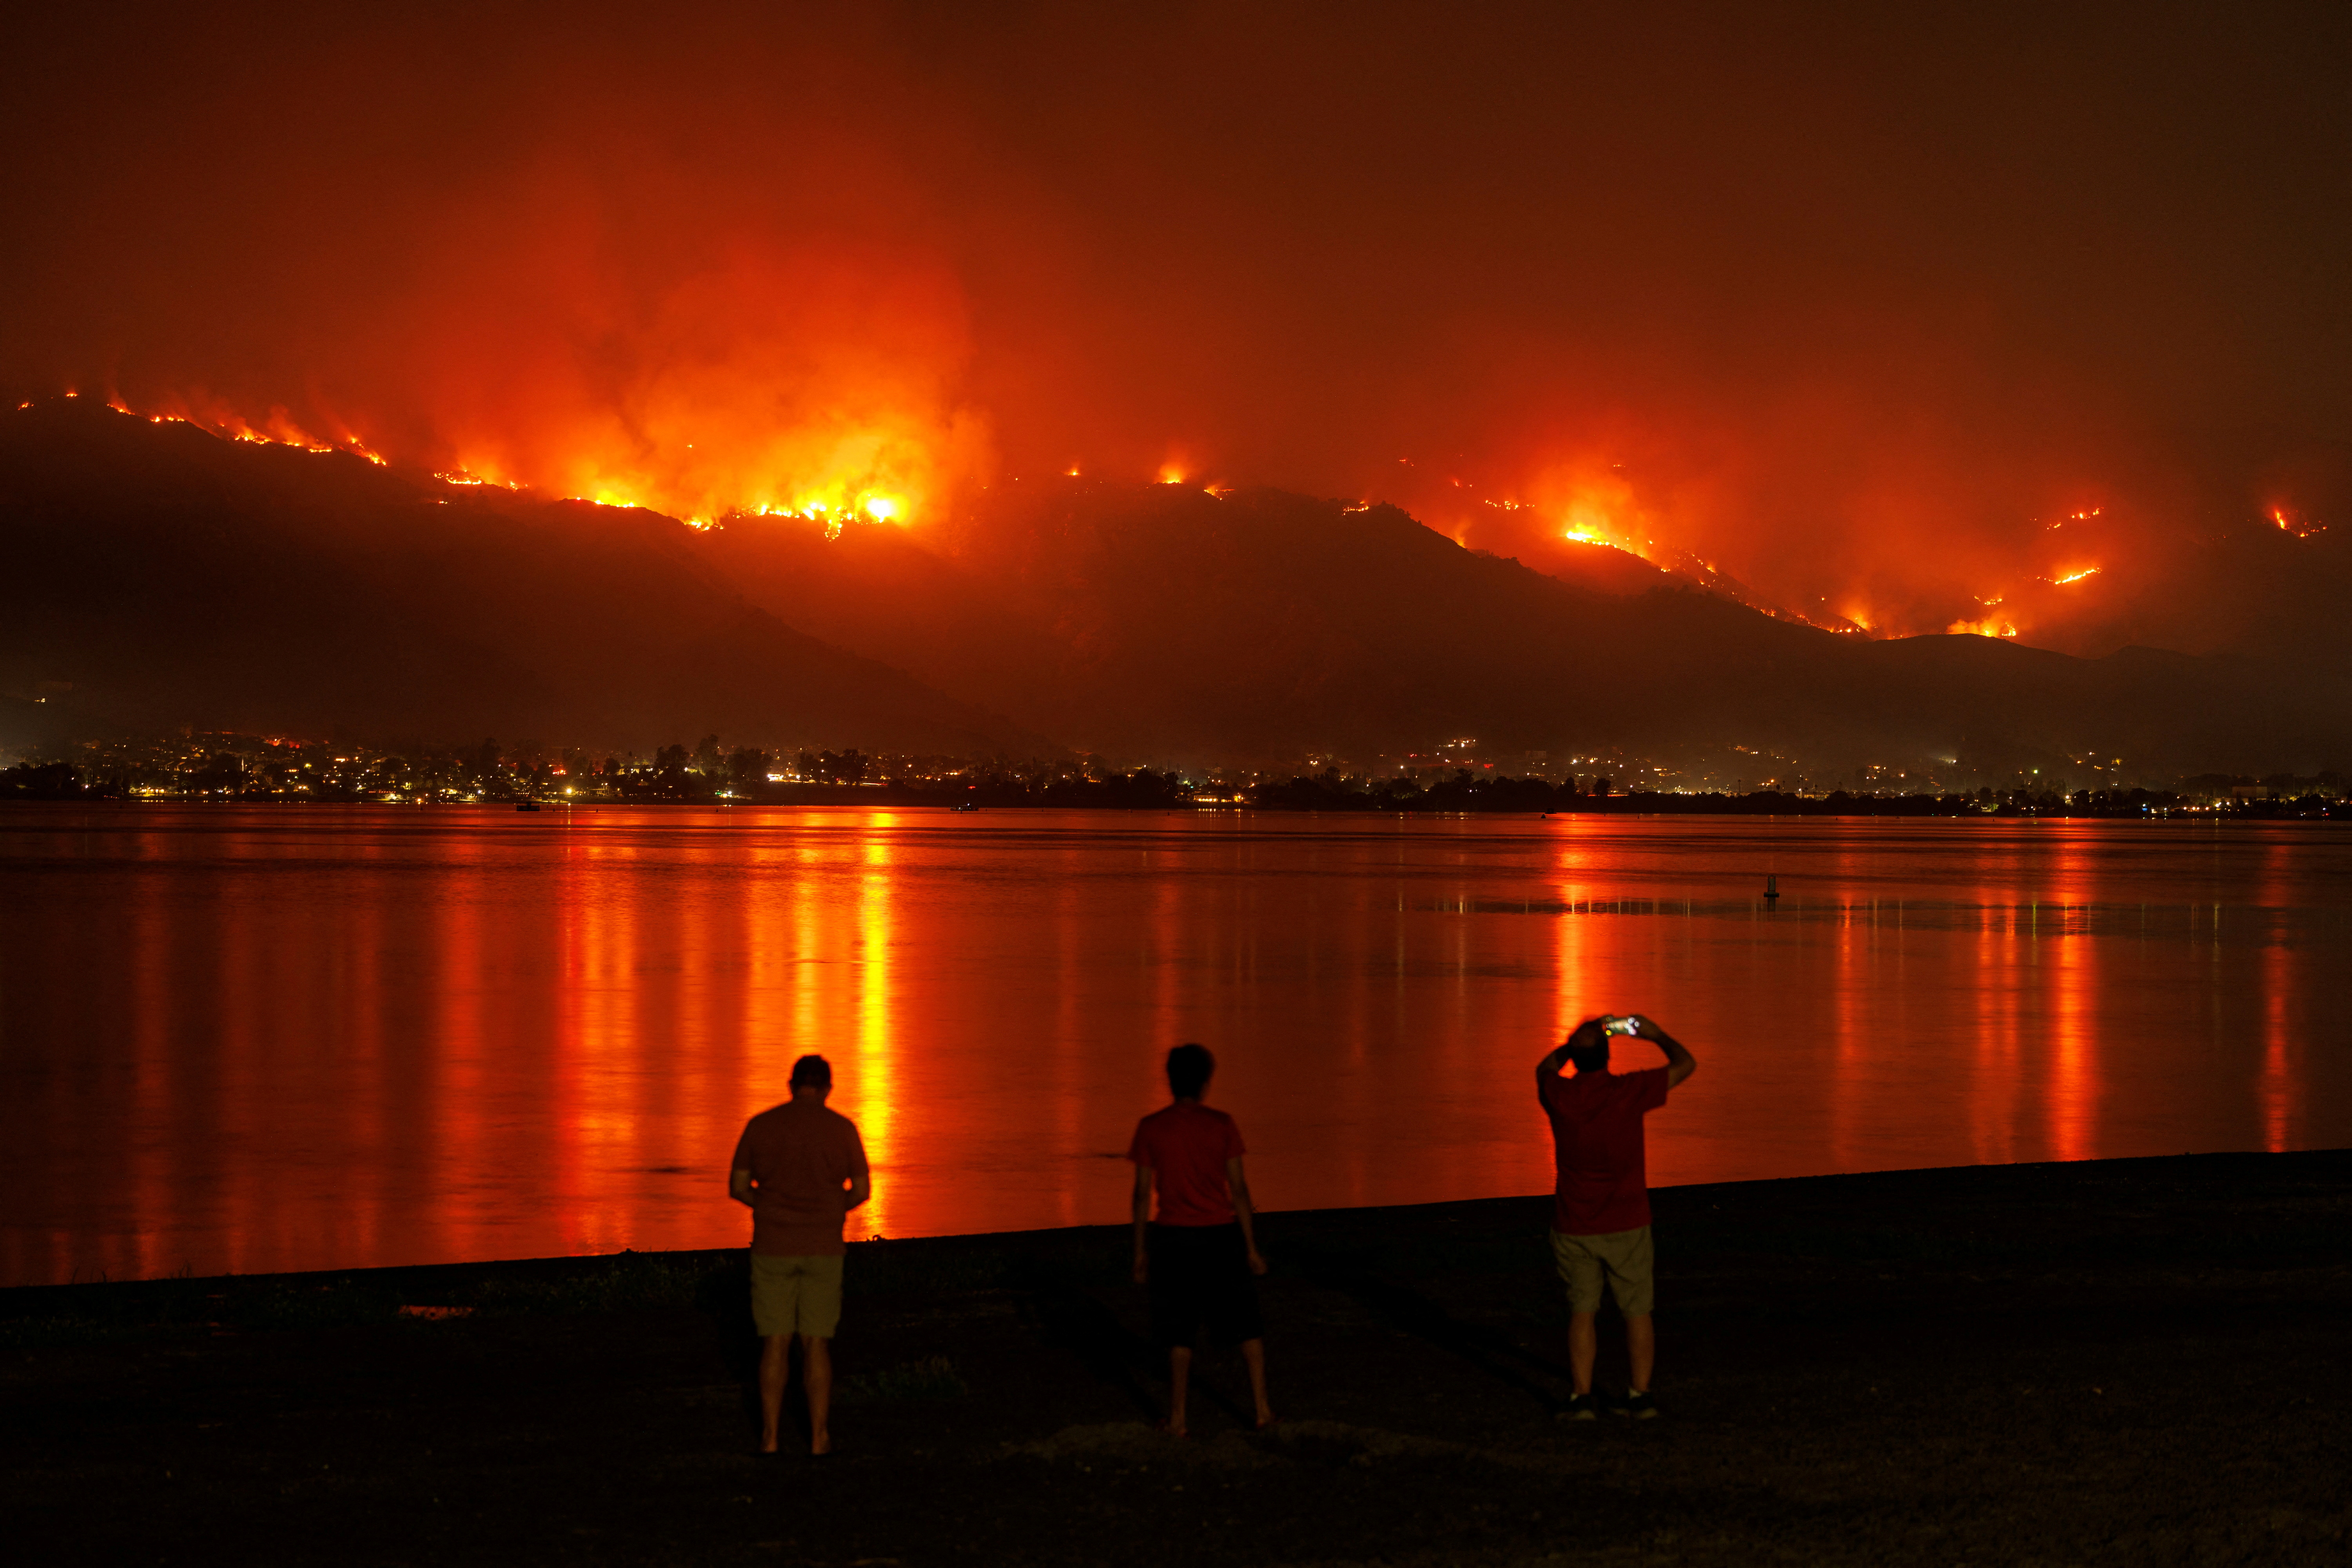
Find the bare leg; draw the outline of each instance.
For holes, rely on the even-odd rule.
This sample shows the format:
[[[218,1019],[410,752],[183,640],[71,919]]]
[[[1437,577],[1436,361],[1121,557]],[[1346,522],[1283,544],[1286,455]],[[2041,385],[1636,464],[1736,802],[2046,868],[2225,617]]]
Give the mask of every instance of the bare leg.
[[[1242,1343],[1240,1347],[1247,1370],[1255,1403],[1256,1426],[1262,1427],[1271,1425],[1275,1418],[1267,1397],[1265,1371],[1263,1340],[1252,1339]]]
[[[811,1425],[811,1454],[819,1455],[830,1453],[829,1410],[833,1379],[828,1339],[803,1335],[803,1375]]]
[[[1642,1393],[1648,1390],[1654,1365],[1654,1330],[1651,1314],[1646,1313],[1625,1319],[1630,1368],[1630,1392]]]
[[[759,1381],[761,1413],[761,1453],[775,1453],[779,1446],[779,1428],[782,1399],[788,1380],[790,1333],[765,1337],[759,1369]]]
[[[1170,1350],[1170,1371],[1171,1391],[1167,1428],[1171,1436],[1181,1436],[1186,1433],[1186,1412],[1189,1375],[1192,1354],[1191,1348],[1179,1346]]]
[[[1594,1312],[1571,1312],[1569,1334],[1569,1344],[1574,1393],[1579,1395],[1591,1394],[1597,1352],[1597,1339]]]

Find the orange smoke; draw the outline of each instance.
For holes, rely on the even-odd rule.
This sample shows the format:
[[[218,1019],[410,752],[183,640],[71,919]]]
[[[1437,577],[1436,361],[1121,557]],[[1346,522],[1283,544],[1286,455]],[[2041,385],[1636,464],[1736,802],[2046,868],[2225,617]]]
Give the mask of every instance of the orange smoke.
[[[613,504],[644,506],[701,523],[738,511],[907,521],[932,509],[986,460],[985,421],[954,399],[953,381],[968,351],[960,290],[946,272],[890,258],[741,247],[710,268],[637,294],[623,281],[573,271],[565,287],[528,304],[508,298],[441,320],[425,354],[443,392],[430,411],[432,432],[455,467],[469,474]]]
[[[2352,458],[2296,454],[2340,437],[2347,326],[2319,255],[2347,219],[2308,194],[2332,188],[2343,99],[2328,51],[2231,22],[2226,49],[2162,28],[2147,45],[2178,80],[2061,68],[2112,47],[2096,20],[2052,20],[2047,50],[1895,17],[1880,29],[1778,17],[1706,26],[1544,5],[1337,28],[1312,15],[1185,10],[1181,25],[1109,7],[717,6],[678,20],[593,1],[564,17],[469,13],[461,48],[430,18],[319,10],[299,27],[222,30],[198,14],[47,7],[16,53],[21,123],[10,161],[0,382],[9,395],[116,385],[127,405],[249,438],[371,452],[423,470],[715,520],[761,510],[922,523],[994,469],[1260,486],[1397,504],[1452,538],[1612,592],[1645,593],[1664,567],[1812,625],[1889,636],[1985,621],[1990,595],[2021,638],[2088,650],[2268,626],[2269,556],[2214,542],[2260,507],[2262,547],[2300,552],[2284,583],[2336,559],[2343,531],[2294,539],[2352,496]],[[2053,132],[2131,124],[2165,103],[2164,136]],[[2213,592],[2224,559],[2244,591]]]
[[[391,406],[383,424],[413,434],[381,437],[385,450],[454,484],[487,483],[659,511],[704,525],[734,513],[904,522],[923,515],[986,461],[986,422],[953,400],[951,382],[967,351],[960,291],[944,271],[870,256],[744,247],[708,269],[642,292],[634,282],[555,261],[461,309],[432,312],[410,340],[409,385],[426,391],[422,410]],[[317,405],[299,417],[280,403],[250,416],[227,398],[203,389],[162,391],[137,409],[117,394],[114,407],[158,421],[184,421],[228,438],[388,458],[341,416]]]

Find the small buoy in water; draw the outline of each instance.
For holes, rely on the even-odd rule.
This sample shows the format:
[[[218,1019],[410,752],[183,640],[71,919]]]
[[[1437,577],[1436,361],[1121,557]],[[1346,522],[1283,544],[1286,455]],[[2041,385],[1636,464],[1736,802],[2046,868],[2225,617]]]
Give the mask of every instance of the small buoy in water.
[[[1767,884],[1763,896],[1767,900],[1775,900],[1780,896],[1777,889],[1777,874],[1768,874]]]

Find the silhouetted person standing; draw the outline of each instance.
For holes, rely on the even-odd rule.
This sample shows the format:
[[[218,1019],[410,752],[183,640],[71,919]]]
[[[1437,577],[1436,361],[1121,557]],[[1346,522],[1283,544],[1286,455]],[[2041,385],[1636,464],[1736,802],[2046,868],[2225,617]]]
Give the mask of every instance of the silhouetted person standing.
[[[730,1195],[753,1209],[751,1295],[756,1331],[764,1342],[759,1376],[762,1418],[761,1452],[775,1453],[793,1341],[800,1343],[814,1455],[830,1452],[829,1411],[832,1377],[829,1348],[841,1311],[845,1216],[870,1196],[870,1170],[855,1123],[824,1105],[833,1082],[829,1064],[822,1056],[807,1055],[796,1061],[790,1080],[792,1099],[749,1120],[732,1158]]]
[[[1668,1092],[1696,1070],[1692,1054],[1652,1021],[1637,1016],[1589,1018],[1538,1065],[1538,1095],[1549,1121],[1555,1145],[1557,1181],[1551,1246],[1570,1304],[1570,1352],[1575,1394],[1561,1415],[1590,1420],[1596,1414],[1591,1387],[1598,1344],[1595,1324],[1604,1281],[1625,1320],[1630,1368],[1629,1394],[1619,1413],[1643,1419],[1658,1414],[1649,1389],[1654,1364],[1654,1259],[1645,1168],[1644,1114],[1665,1104]],[[1624,1074],[1609,1072],[1611,1025],[1657,1044],[1667,1057],[1667,1067]],[[1563,1063],[1574,1064],[1574,1077],[1560,1077]]]
[[[1253,1211],[1244,1170],[1244,1143],[1233,1119],[1201,1103],[1215,1066],[1210,1051],[1197,1044],[1182,1044],[1169,1052],[1166,1071],[1173,1103],[1139,1122],[1128,1156],[1137,1168],[1133,1197],[1134,1279],[1149,1289],[1154,1337],[1170,1353],[1171,1396],[1166,1428],[1172,1436],[1185,1436],[1189,1374],[1194,1344],[1204,1323],[1218,1342],[1239,1345],[1247,1368],[1259,1428],[1275,1422],[1265,1389],[1262,1322],[1253,1277],[1267,1270],[1255,1241]]]

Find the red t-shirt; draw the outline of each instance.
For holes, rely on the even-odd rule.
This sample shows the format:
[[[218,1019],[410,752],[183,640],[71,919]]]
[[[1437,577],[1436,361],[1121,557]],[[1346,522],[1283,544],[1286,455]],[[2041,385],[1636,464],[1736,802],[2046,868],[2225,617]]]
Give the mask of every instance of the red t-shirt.
[[[1643,1114],[1667,1102],[1667,1068],[1660,1068],[1622,1075],[1596,1072],[1567,1077],[1547,1074],[1539,1081],[1539,1098],[1550,1122],[1555,1143],[1557,1181],[1553,1229],[1563,1235],[1591,1236],[1637,1229],[1652,1223],[1646,1188]]]
[[[1157,1222],[1171,1226],[1210,1226],[1232,1223],[1236,1217],[1227,1183],[1226,1162],[1245,1152],[1242,1139],[1231,1116],[1202,1105],[1179,1101],[1139,1121],[1127,1158],[1156,1173],[1158,1199]]]
[[[768,1257],[839,1256],[845,1253],[843,1231],[850,1179],[867,1171],[866,1156],[853,1121],[823,1105],[805,1100],[785,1102],[751,1118],[738,1143],[730,1169],[750,1171],[754,1185],[752,1252]]]

